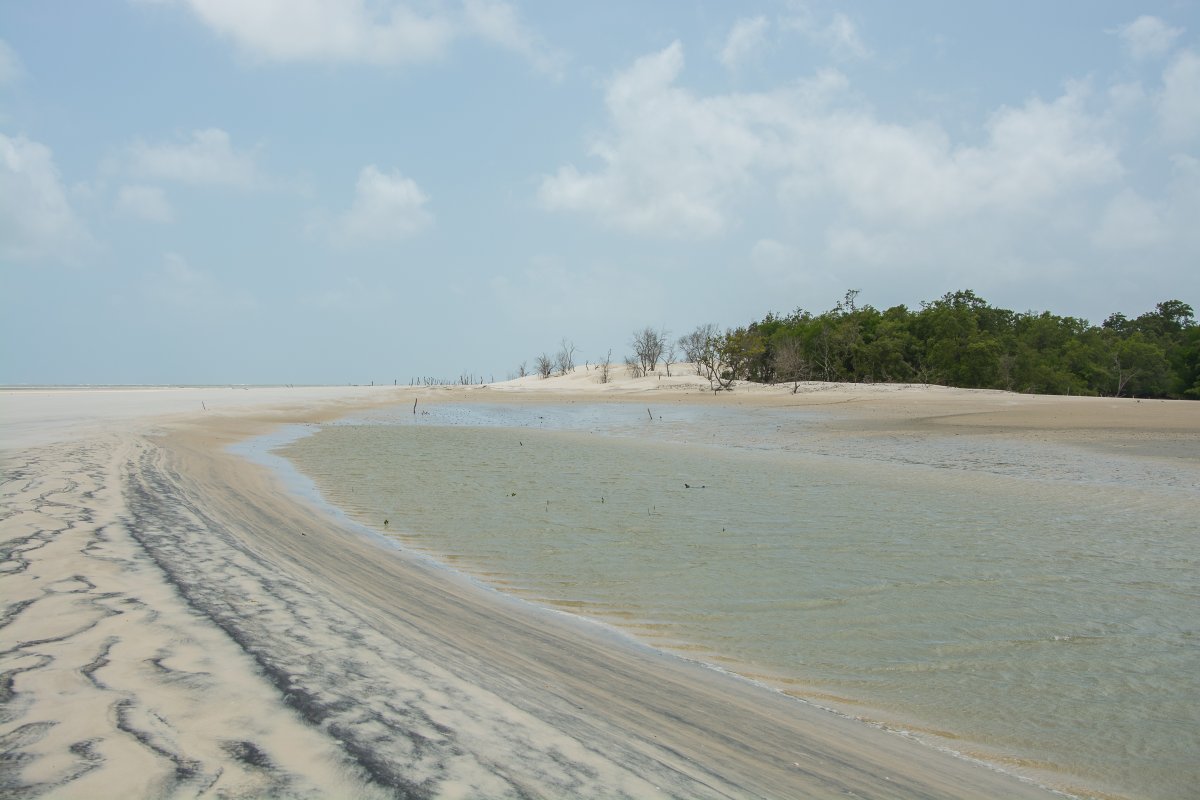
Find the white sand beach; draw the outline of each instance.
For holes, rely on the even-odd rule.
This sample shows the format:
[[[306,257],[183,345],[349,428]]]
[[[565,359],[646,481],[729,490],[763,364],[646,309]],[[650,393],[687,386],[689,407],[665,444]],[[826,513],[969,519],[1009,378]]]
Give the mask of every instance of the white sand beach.
[[[1039,786],[625,639],[606,628],[535,608],[367,537],[292,493],[268,469],[228,452],[228,445],[288,423],[315,423],[376,406],[478,401],[513,403],[587,399],[623,402],[752,404],[839,410],[830,427],[914,435],[930,430],[1055,441],[1195,457],[1200,453],[1200,403],[1033,396],[932,387],[859,385],[740,386],[719,395],[679,364],[674,375],[600,384],[590,369],[547,381],[531,378],[488,386],[0,390],[4,513],[0,521],[0,635],[2,795],[8,797],[877,797],[1051,797]]]

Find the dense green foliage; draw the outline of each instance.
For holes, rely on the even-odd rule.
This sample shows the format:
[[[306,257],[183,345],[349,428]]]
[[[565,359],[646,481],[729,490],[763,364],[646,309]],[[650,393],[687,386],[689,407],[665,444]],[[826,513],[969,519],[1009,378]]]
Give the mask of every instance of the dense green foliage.
[[[852,291],[832,309],[817,316],[801,309],[786,316],[768,315],[762,320],[706,338],[713,380],[748,380],[770,383],[810,380],[864,382],[918,382],[1034,393],[1183,398],[1200,399],[1200,331],[1190,306],[1176,299],[1159,303],[1155,309],[1131,320],[1115,313],[1097,327],[1081,319],[1034,312],[1019,313],[991,306],[971,291],[952,292],[913,311],[902,305],[883,310],[856,304],[858,291]]]

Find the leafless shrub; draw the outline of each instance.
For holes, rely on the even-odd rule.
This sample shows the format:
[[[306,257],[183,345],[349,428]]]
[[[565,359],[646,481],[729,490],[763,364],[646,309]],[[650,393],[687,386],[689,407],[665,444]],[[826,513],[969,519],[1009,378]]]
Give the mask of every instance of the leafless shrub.
[[[603,362],[598,365],[600,383],[606,384],[610,381],[611,351],[611,347],[607,353]]]
[[[665,349],[667,335],[665,331],[657,331],[648,326],[643,329],[635,332],[631,344],[634,351],[634,356],[639,364],[641,375],[645,375],[653,372]]]
[[[718,328],[713,322],[699,326],[693,331],[680,337],[677,342],[683,353],[684,359],[695,366],[696,374],[703,377],[708,377],[704,363],[706,350],[710,349],[712,343],[718,335]]]
[[[732,365],[735,358],[731,341],[732,337],[728,331],[725,335],[716,334],[714,328],[714,333],[708,337],[706,345],[699,353],[698,372],[709,380],[713,391],[732,390],[735,374]]]
[[[576,350],[574,343],[562,338],[560,349],[555,357],[554,366],[559,375],[564,375],[569,374],[575,368],[574,357]]]
[[[797,393],[799,381],[810,379],[812,368],[804,353],[803,346],[800,340],[795,338],[789,338],[780,342],[775,346],[772,359],[774,372],[777,377],[785,381],[793,381],[793,393]]]
[[[546,353],[541,353],[535,360],[535,368],[540,378],[547,379],[552,375],[554,367],[554,363]]]
[[[677,356],[677,342],[672,341],[666,343],[663,358],[667,377],[671,377],[671,366]]]

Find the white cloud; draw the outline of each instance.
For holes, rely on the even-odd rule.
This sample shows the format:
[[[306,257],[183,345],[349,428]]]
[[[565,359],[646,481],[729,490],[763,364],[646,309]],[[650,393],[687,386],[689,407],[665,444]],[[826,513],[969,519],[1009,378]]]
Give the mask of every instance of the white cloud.
[[[824,30],[823,36],[835,54],[845,58],[866,58],[870,56],[870,51],[860,37],[857,27],[849,17],[839,12],[834,17],[830,24]]]
[[[1093,242],[1101,248],[1119,250],[1138,250],[1158,244],[1166,239],[1168,232],[1159,211],[1151,202],[1132,190],[1123,190],[1110,200],[1093,235]]]
[[[1133,58],[1140,60],[1166,55],[1184,30],[1170,27],[1159,18],[1144,14],[1117,31]]]
[[[802,280],[806,272],[805,256],[801,248],[769,238],[764,238],[756,241],[750,249],[750,266],[758,276],[772,286],[787,286]]]
[[[937,125],[890,125],[850,103],[845,77],[832,71],[774,92],[699,96],[675,85],[683,67],[683,48],[677,43],[640,59],[610,82],[606,96],[611,130],[589,148],[599,167],[590,172],[568,164],[543,180],[539,195],[545,208],[589,214],[608,226],[639,233],[691,236],[717,235],[740,222],[734,213],[750,199],[778,196],[786,212],[797,213],[816,204],[886,225],[936,226],[976,213],[1035,214],[1056,199],[1115,178],[1122,173],[1116,148],[1104,139],[1102,126],[1086,112],[1087,91],[1075,85],[1052,103],[1033,99],[1021,108],[1000,108],[981,128],[982,144],[956,146]]]
[[[215,128],[193,131],[189,140],[181,143],[152,145],[139,141],[129,148],[127,154],[127,169],[135,176],[146,179],[174,181],[194,185],[212,185],[248,188],[260,180],[252,156],[233,150],[228,132]]]
[[[827,231],[826,252],[835,263],[859,263],[877,266],[883,265],[894,256],[895,247],[888,237],[871,233],[858,227],[848,226],[837,226]]]
[[[427,62],[444,56],[455,39],[474,35],[526,58],[541,71],[558,77],[565,61],[563,55],[547,45],[522,22],[513,6],[501,0],[464,0],[460,11],[440,4],[407,3],[396,0],[174,0],[188,7],[205,26],[233,42],[249,56],[275,62],[316,61],[395,65]],[[429,10],[416,10],[419,5],[429,5]]]
[[[361,170],[356,186],[355,198],[350,209],[338,218],[334,231],[335,240],[348,244],[400,239],[413,235],[433,223],[433,215],[426,209],[429,199],[416,182],[395,170],[388,174],[382,172],[373,164]]]
[[[954,146],[940,127],[886,125],[862,113],[846,119],[830,119],[822,128],[829,148],[827,162],[831,184],[851,206],[868,217],[897,219],[922,224],[943,222],[980,211],[1036,212],[1044,201],[1069,193],[1073,188],[1096,185],[1117,177],[1122,172],[1116,148],[1103,138],[1099,124],[1086,113],[1082,88],[1074,87],[1051,104],[1034,99],[1021,108],[1003,108],[993,114],[985,126],[986,140],[982,146]]]
[[[837,12],[828,23],[821,22],[806,8],[802,6],[796,9],[794,14],[780,21],[781,28],[798,32],[812,43],[825,48],[836,58],[844,60],[863,59],[870,57],[871,52],[861,37],[855,24],[845,13]]]
[[[12,138],[0,133],[0,221],[0,256],[7,260],[31,261],[48,260],[73,260],[92,244],[91,238],[70,204],[50,149],[44,145],[21,136]]]
[[[613,362],[620,363],[622,343],[598,339],[592,351],[584,343],[594,331],[601,331],[606,338],[613,329],[632,329],[646,320],[658,318],[663,312],[661,299],[672,287],[652,269],[642,269],[627,263],[612,263],[601,257],[595,264],[572,259],[568,264],[555,257],[537,256],[525,266],[492,277],[487,285],[495,307],[504,315],[537,335],[539,343],[547,331],[569,332],[581,346],[580,363],[585,359],[594,363],[603,356],[607,346],[614,346]],[[564,297],[588,298],[585,303],[564,303]],[[538,345],[549,347],[553,341]]]
[[[274,61],[317,60],[345,61],[389,64],[427,60],[441,56],[453,35],[452,27],[446,19],[435,16],[422,16],[400,3],[369,3],[359,0],[183,0],[195,15],[216,32],[232,40],[248,53]]]
[[[142,185],[126,185],[119,188],[116,200],[116,212],[123,216],[148,222],[165,223],[174,221],[174,212],[161,187]]]
[[[683,48],[677,41],[662,51],[641,58],[610,82],[605,97],[613,127],[612,135],[595,143],[589,153],[602,162],[602,170],[588,174],[569,164],[543,180],[538,195],[547,208],[590,213],[610,226],[637,232],[676,235],[712,235],[725,229],[728,220],[723,208],[734,193],[750,179],[748,173],[765,145],[750,126],[767,104],[754,96],[699,98],[673,85],[683,66]]]
[[[1108,90],[1108,100],[1113,113],[1120,118],[1142,113],[1143,104],[1147,101],[1146,90],[1140,82],[1133,81],[1113,84]]]
[[[177,253],[169,252],[164,254],[162,266],[149,276],[143,288],[144,297],[157,307],[166,308],[172,312],[185,311],[197,317],[217,316],[249,312],[258,307],[257,301],[249,293],[239,290],[231,290],[223,286],[209,273],[191,266],[185,258]]]
[[[14,84],[21,78],[23,71],[20,60],[16,53],[4,40],[0,38],[0,87],[8,86]]]
[[[1155,106],[1163,134],[1171,142],[1186,142],[1200,136],[1200,55],[1190,50],[1184,50],[1169,64],[1163,74],[1163,89],[1156,99]]]
[[[1166,197],[1162,204],[1167,224],[1174,241],[1179,242],[1183,251],[1192,254],[1190,267],[1194,282],[1195,253],[1200,253],[1200,226],[1196,226],[1196,220],[1200,218],[1200,159],[1185,155],[1179,154],[1172,158],[1173,174]]]
[[[365,311],[374,311],[392,306],[395,301],[390,287],[378,285],[368,285],[356,277],[343,277],[337,287],[330,287],[306,294],[299,298],[300,305],[323,313],[336,312],[344,312],[359,314]]]
[[[751,18],[744,18],[737,20],[727,37],[725,44],[719,55],[719,59],[725,67],[732,70],[736,69],[745,61],[761,50],[765,42],[765,38],[769,25],[768,21],[763,15]]]
[[[562,53],[551,48],[538,36],[522,23],[516,11],[510,4],[496,0],[466,0],[464,7],[464,17],[466,29],[483,39],[524,57],[540,71],[561,78],[566,59]]]
[[[767,238],[756,241],[750,254],[754,262],[765,265],[783,265],[793,261],[799,257],[799,253],[796,248],[772,239]]]

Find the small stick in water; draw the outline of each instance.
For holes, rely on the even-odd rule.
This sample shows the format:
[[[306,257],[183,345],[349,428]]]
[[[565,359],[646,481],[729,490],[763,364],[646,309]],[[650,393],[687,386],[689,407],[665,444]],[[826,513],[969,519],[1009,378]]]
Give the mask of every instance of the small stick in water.
[[[417,404],[418,400],[414,398],[413,414],[415,415],[416,414]]]
[[[647,412],[652,422],[654,420],[653,415],[649,408],[647,408]]]

